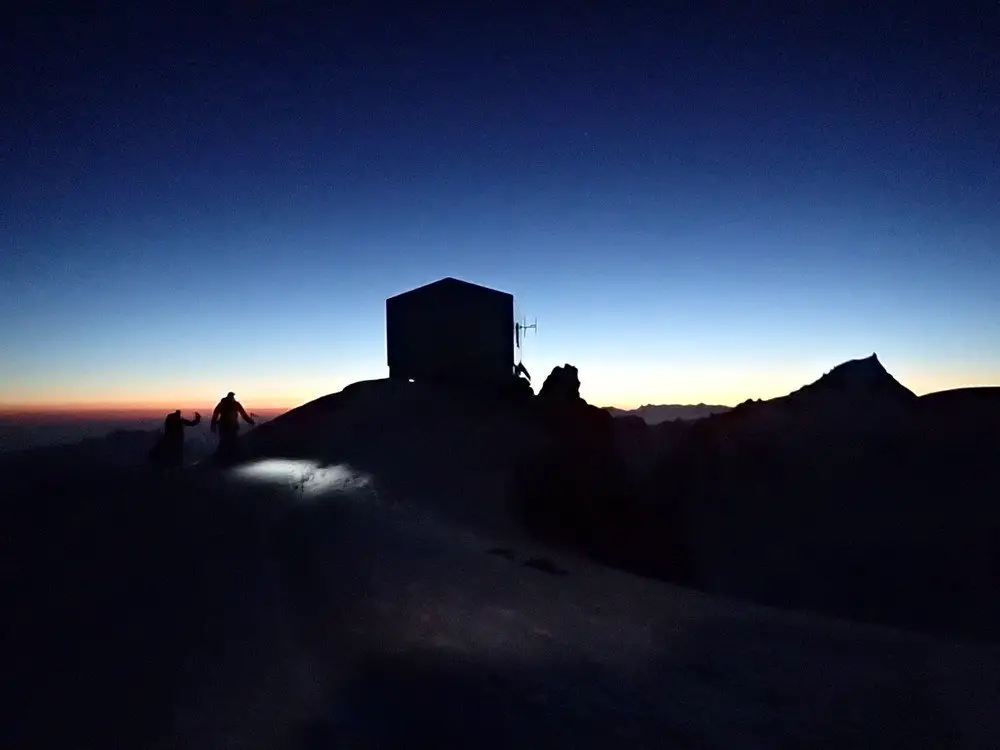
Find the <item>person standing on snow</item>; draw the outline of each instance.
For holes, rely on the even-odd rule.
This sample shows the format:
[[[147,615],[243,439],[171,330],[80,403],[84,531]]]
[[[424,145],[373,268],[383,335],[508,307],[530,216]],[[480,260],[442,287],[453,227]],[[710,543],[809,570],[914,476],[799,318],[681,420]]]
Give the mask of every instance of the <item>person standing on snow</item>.
[[[178,467],[183,465],[184,426],[197,426],[201,420],[201,414],[196,412],[194,420],[188,420],[183,418],[180,410],[176,410],[165,417],[163,434],[150,453],[150,461],[156,465],[167,467]]]
[[[234,392],[230,392],[216,405],[211,422],[211,431],[219,435],[219,443],[215,456],[218,463],[230,463],[238,457],[238,447],[239,417],[252,426],[256,423],[247,413],[242,405],[236,400]]]

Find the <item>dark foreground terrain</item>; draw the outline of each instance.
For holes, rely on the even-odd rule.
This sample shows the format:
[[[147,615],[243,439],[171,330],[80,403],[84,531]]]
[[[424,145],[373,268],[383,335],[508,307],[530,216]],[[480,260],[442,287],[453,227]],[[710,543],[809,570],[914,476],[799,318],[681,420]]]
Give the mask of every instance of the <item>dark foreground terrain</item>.
[[[454,488],[455,478],[399,495],[377,477],[359,477],[348,467],[322,469],[289,461],[262,465],[252,475],[196,469],[158,480],[143,472],[4,472],[5,577],[12,593],[5,620],[4,674],[12,699],[5,704],[3,747],[148,748],[504,747],[801,748],[827,747],[988,748],[1000,747],[1000,648],[735,604],[598,566],[568,554],[557,555],[498,525],[494,534],[456,521],[432,494]]]

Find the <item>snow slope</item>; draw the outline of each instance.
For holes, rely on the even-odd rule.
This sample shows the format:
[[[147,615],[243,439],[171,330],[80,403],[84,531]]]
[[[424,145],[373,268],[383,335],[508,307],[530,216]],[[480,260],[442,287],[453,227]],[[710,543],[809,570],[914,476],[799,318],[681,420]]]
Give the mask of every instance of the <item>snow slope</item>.
[[[50,555],[73,563],[46,573],[44,597],[63,589],[96,609],[84,618],[75,606],[46,606],[52,622],[6,623],[11,632],[53,633],[45,647],[4,662],[15,677],[33,669],[44,688],[36,710],[17,709],[27,730],[7,746],[53,746],[38,739],[43,732],[65,732],[63,746],[183,748],[469,747],[492,748],[813,748],[818,747],[995,748],[1000,746],[1000,646],[947,641],[730,602],[598,566],[533,544],[504,520],[500,488],[518,452],[540,437],[508,413],[473,414],[466,405],[368,385],[306,407],[255,431],[255,462],[222,475],[201,467],[154,481],[147,476],[22,484],[31,492],[93,494],[101,503],[80,506],[62,539],[48,533]],[[79,585],[85,559],[100,554],[103,567]],[[436,429],[420,419],[436,415]]]
[[[256,445],[263,462],[233,474],[227,492],[259,497],[264,555],[273,562],[274,590],[286,615],[286,659],[275,658],[267,694],[307,694],[295,709],[285,706],[282,715],[299,712],[301,724],[291,741],[310,748],[336,738],[351,747],[709,747],[713,748],[834,747],[996,747],[1000,741],[1000,720],[992,709],[1000,692],[1000,647],[954,642],[729,602],[613,570],[537,546],[506,521],[498,488],[519,451],[535,436],[511,414],[475,410],[442,396],[366,383],[335,405],[317,403],[274,425]],[[278,707],[254,705],[252,725],[237,703],[230,715],[206,711],[197,700],[188,719],[207,737],[254,736]],[[312,463],[292,456],[295,438]],[[524,564],[539,557],[553,564],[545,570]]]
[[[253,431],[249,436],[249,455],[257,460],[286,458],[312,460],[327,464],[346,463],[371,477],[375,489],[402,500],[419,497],[417,508],[479,528],[517,533],[507,511],[509,485],[521,460],[548,444],[543,431],[512,408],[444,392],[427,385],[384,380],[358,383],[341,392],[304,405]]]
[[[304,495],[297,489],[251,489],[235,476],[228,493],[248,508],[259,502],[262,557],[269,560],[273,599],[267,608],[283,615],[245,641],[247,654],[267,664],[235,691],[220,674],[220,686],[207,697],[194,691],[159,746],[324,747],[335,740],[348,747],[704,747],[708,748],[837,747],[997,747],[1000,723],[994,708],[1000,689],[1000,647],[949,642],[727,602],[550,553],[516,541],[508,544],[437,519],[416,506],[375,494],[371,485],[357,484]],[[523,564],[537,554],[554,559],[558,572],[545,572]],[[291,504],[278,511],[275,491]]]

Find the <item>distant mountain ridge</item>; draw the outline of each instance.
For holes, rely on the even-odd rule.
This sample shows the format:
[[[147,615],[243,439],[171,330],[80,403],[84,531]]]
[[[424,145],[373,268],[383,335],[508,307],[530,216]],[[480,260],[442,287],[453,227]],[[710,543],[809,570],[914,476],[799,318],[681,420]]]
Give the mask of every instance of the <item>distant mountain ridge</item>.
[[[645,482],[648,501],[673,515],[662,526],[676,530],[667,547],[686,545],[688,579],[678,581],[715,594],[873,622],[994,637],[1000,632],[1000,607],[994,597],[1000,574],[1000,515],[993,500],[1000,475],[996,460],[1000,446],[1000,388],[967,388],[918,396],[886,371],[876,354],[839,364],[813,382],[777,399],[747,400],[731,410],[685,425],[670,448],[653,454]],[[657,441],[633,439],[630,444],[655,450]]]
[[[647,404],[631,410],[627,410],[614,407],[604,407],[613,417],[637,416],[651,426],[667,421],[681,420],[686,421],[701,419],[712,415],[729,411],[732,407],[720,405],[709,405],[702,403],[695,405],[661,405]]]
[[[878,359],[877,354],[873,353],[869,357],[850,360],[835,367],[816,381],[790,394],[787,398],[822,392],[848,393],[854,396],[863,396],[885,398],[900,402],[915,403],[918,398],[915,393],[904,386],[889,373]]]
[[[919,397],[894,378],[884,367],[875,353],[868,357],[850,360],[838,365],[813,382],[804,386],[789,394],[764,401],[749,399],[740,406],[764,403],[785,404],[799,403],[806,399],[812,402],[824,396],[885,400],[904,404],[917,402]],[[631,416],[639,417],[650,426],[669,421],[693,421],[732,411],[734,407],[701,403],[696,405],[660,405],[648,404],[630,410],[613,407],[604,408],[616,418]]]

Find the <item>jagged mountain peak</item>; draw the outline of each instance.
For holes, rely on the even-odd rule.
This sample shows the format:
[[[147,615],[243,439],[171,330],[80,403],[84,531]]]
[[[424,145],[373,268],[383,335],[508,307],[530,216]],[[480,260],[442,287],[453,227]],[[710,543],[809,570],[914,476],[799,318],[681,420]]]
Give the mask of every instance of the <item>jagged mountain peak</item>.
[[[908,400],[917,398],[915,394],[900,383],[888,372],[878,358],[875,352],[871,356],[845,361],[823,375],[820,379],[796,392],[800,393],[821,391],[833,391],[861,395],[873,395],[877,394],[903,398]]]
[[[865,382],[877,381],[891,376],[879,360],[876,353],[872,353],[869,357],[855,359],[839,364],[822,377],[832,379],[842,378]]]

